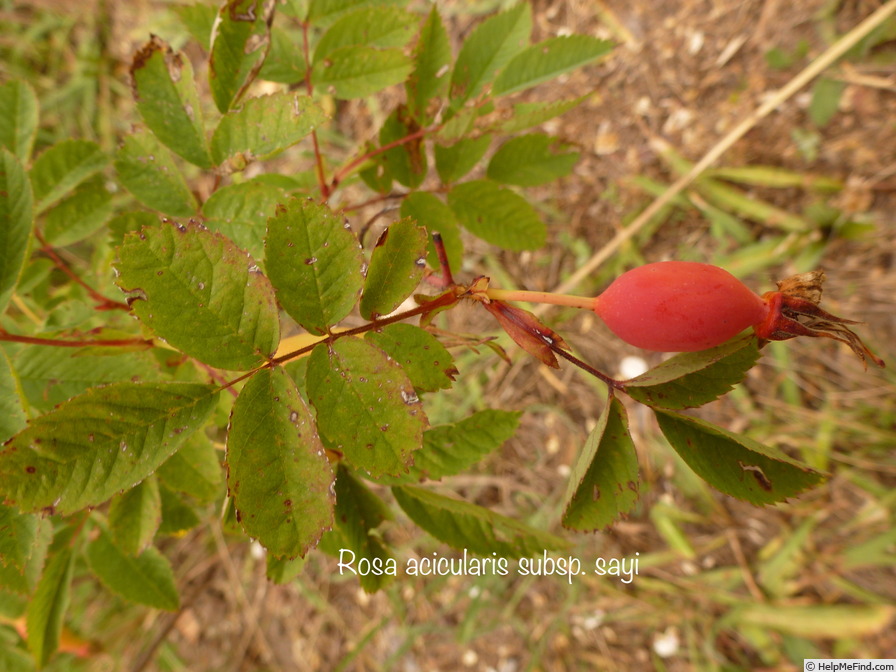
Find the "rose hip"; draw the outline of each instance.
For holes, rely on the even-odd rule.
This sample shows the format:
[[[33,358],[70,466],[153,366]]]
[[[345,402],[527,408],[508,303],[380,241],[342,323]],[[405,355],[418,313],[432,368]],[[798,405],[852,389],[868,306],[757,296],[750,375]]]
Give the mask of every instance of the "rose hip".
[[[671,352],[697,351],[710,348],[725,342],[746,328],[764,322],[768,312],[768,304],[727,271],[709,264],[679,261],[667,261],[644,265],[628,271],[615,280],[594,302],[594,310],[615,335],[627,343],[648,350]]]

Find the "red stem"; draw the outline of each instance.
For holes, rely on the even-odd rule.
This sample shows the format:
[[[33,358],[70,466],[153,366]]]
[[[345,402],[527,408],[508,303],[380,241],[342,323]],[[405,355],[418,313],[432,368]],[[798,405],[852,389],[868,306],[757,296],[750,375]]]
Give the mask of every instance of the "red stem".
[[[33,233],[41,245],[41,251],[45,253],[54,263],[63,272],[72,280],[83,287],[97,303],[96,310],[120,310],[129,311],[129,306],[124,303],[112,300],[104,296],[90,286],[74,272],[47,242],[39,231],[36,228]]]
[[[316,130],[311,131],[311,137],[315,159],[315,171],[321,196],[325,202],[333,191],[327,183],[323,163],[323,157],[321,152]],[[309,46],[309,24],[306,22],[302,22],[302,50],[306,68],[304,81],[306,92],[309,97],[313,95],[313,83],[311,79],[311,62]]]
[[[0,341],[7,341],[46,346],[61,347],[113,346],[124,346],[141,345],[149,347],[153,347],[153,341],[145,339],[108,339],[86,340],[68,340],[34,337],[11,334],[0,328]]]

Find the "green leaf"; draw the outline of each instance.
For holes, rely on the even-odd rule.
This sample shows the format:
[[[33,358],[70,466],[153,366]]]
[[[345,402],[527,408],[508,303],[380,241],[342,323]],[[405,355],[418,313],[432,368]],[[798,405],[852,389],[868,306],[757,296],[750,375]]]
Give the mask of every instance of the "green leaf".
[[[306,200],[291,199],[286,205],[278,207],[276,215],[269,220],[266,242],[266,269],[277,292],[277,297],[284,310],[308,331],[319,334],[325,333],[327,328],[337,323],[351,311],[358,299],[363,283],[361,268],[364,261],[357,239],[341,219],[325,206]]]
[[[428,392],[450,388],[457,373],[452,355],[432,334],[414,325],[398,323],[367,333],[365,338],[383,351],[402,366],[414,388],[420,391]]]
[[[512,519],[471,503],[413,486],[392,487],[392,492],[401,508],[419,526],[437,539],[458,550],[466,549],[478,555],[512,559],[529,556],[540,556],[546,551],[563,549],[569,546],[564,540],[542,531],[531,528],[518,520]]]
[[[0,505],[0,565],[13,568],[24,574],[29,563],[39,550],[40,539],[48,535],[52,536],[52,524],[48,519],[31,514],[23,514],[10,507]]]
[[[427,422],[420,400],[400,366],[381,351],[361,338],[342,338],[329,345],[323,344],[314,348],[309,359],[306,381],[308,398],[316,410],[319,432],[326,445],[343,454],[347,463],[376,477],[384,474],[394,475],[406,472],[412,460],[412,453],[421,447],[424,428]]]
[[[97,176],[81,185],[72,193],[47,212],[43,231],[46,241],[57,247],[70,245],[86,238],[106,223],[112,212],[112,195],[107,189],[102,178]]]
[[[241,169],[250,161],[271,156],[299,142],[326,119],[325,113],[310,97],[294,92],[286,91],[248,99],[239,107],[225,114],[217,126],[211,141],[212,156],[217,165],[223,165],[230,170]]]
[[[547,233],[545,225],[532,206],[521,196],[488,180],[476,180],[456,185],[448,193],[448,203],[462,225],[475,235],[494,245],[514,251],[532,250],[537,249],[545,243]]]
[[[20,161],[4,147],[0,152],[0,315],[3,312],[18,282],[28,252],[33,223],[33,196],[28,177]]]
[[[588,98],[590,94],[571,99],[548,102],[520,103],[513,106],[512,116],[499,124],[496,129],[506,134],[512,134],[541,124],[565,113],[576,107]]]
[[[40,213],[65,196],[83,182],[103,169],[107,163],[107,157],[96,143],[84,140],[71,139],[62,141],[44,151],[35,161],[31,169],[30,174],[34,195],[36,213]]]
[[[637,454],[628,429],[628,422],[624,406],[619,400],[611,396],[598,422],[580,453],[570,477],[562,523],[567,528],[585,532],[603,528],[616,521],[621,514],[627,513],[637,504],[639,485]]]
[[[425,262],[427,231],[411,219],[402,219],[389,226],[381,235],[372,253],[360,303],[360,313],[366,319],[372,319],[392,312],[416,289],[422,279]]]
[[[384,172],[405,186],[415,189],[421,185],[426,176],[428,168],[426,153],[422,138],[418,138],[383,151],[376,159],[382,163]],[[379,143],[382,148],[391,143],[407,137],[420,130],[413,122],[403,120],[406,116],[405,108],[401,107],[388,116],[379,133]]]
[[[15,367],[27,404],[36,410],[45,412],[92,387],[108,383],[137,380],[154,381],[160,378],[157,359],[150,351],[135,352],[119,347],[108,350],[96,350],[86,346],[85,348],[27,348],[19,352],[15,360]]]
[[[209,80],[212,96],[219,111],[225,114],[242,94],[254,79],[262,65],[269,49],[271,24],[274,16],[275,4],[274,0],[228,0],[221,5],[212,33],[209,60]]]
[[[281,368],[258,371],[246,384],[233,406],[227,440],[226,456],[228,489],[236,507],[238,519],[248,535],[255,537],[272,555],[290,557],[303,556],[316,545],[322,534],[333,525],[333,473],[316,432],[311,415],[292,380]]]
[[[443,96],[447,90],[449,79],[448,75],[452,57],[450,42],[436,4],[433,4],[421,31],[413,53],[413,70],[406,82],[406,100],[412,116],[422,125],[428,124],[435,112],[430,110],[430,101],[437,97]]]
[[[397,478],[378,479],[377,481],[393,485],[410,484],[427,480],[437,480],[464,472],[487,455],[501,447],[505,441],[512,437],[518,426],[521,413],[484,409],[456,423],[431,427],[424,432],[423,447],[414,454],[414,462],[408,474]]]
[[[174,575],[168,560],[154,547],[149,547],[137,556],[127,555],[117,548],[106,529],[98,524],[99,535],[88,544],[85,555],[90,569],[105,587],[126,600],[150,607],[170,611],[177,611],[180,603]]]
[[[28,638],[28,646],[38,668],[42,668],[58,648],[64,616],[69,604],[74,561],[74,555],[71,547],[63,544],[49,559],[35,591],[28,605],[26,619]]]
[[[540,132],[513,138],[504,143],[490,160],[487,170],[487,176],[497,182],[522,186],[536,186],[570,174],[581,155],[576,151],[567,151],[574,146]]]
[[[147,548],[152,541],[161,521],[161,497],[157,479],[151,476],[139,484],[112,499],[108,513],[110,530],[116,546],[126,555],[135,556]]]
[[[39,111],[39,103],[33,89],[28,83],[16,80],[11,80],[0,86],[0,146],[7,148],[22,164],[26,164],[30,157],[37,131]]]
[[[332,52],[323,60],[315,63],[312,70],[312,78],[315,84],[325,91],[341,99],[351,99],[369,96],[395,84],[403,82],[412,70],[413,64],[400,48],[380,49],[364,46],[350,46],[340,48]]]
[[[722,396],[743,380],[747,372],[758,361],[759,353],[755,337],[751,334],[732,339],[722,345],[704,351],[678,354],[647,372],[625,383],[625,391],[632,398],[646,405],[669,409],[681,409],[701,406]]]
[[[115,266],[118,273],[117,283],[129,296],[128,301],[133,312],[154,332],[173,346],[211,366],[229,370],[249,370],[264,363],[276,350],[279,340],[279,317],[273,290],[252,259],[225,238],[191,221],[187,226],[168,222],[126,237]]]
[[[612,42],[586,35],[577,34],[553,37],[528,47],[514,57],[496,79],[493,89],[494,95],[505,95],[526,89],[597,60],[610,52],[613,46]]]
[[[204,169],[212,168],[202,117],[201,104],[194,80],[192,65],[180,52],[174,52],[164,40],[154,35],[134,56],[130,69],[137,108],[146,125],[164,145],[186,160]]]
[[[464,138],[450,145],[434,144],[434,151],[437,169],[443,182],[448,183],[454,182],[465,176],[476,166],[490,146],[492,137],[489,133],[475,138]]]
[[[183,444],[181,448],[164,463],[157,472],[159,479],[171,489],[189,494],[204,503],[213,501],[219,494],[222,481],[222,468],[218,458],[218,451],[204,433],[196,432]]]
[[[126,137],[116,156],[114,163],[118,178],[122,185],[143,204],[150,208],[175,217],[188,217],[195,214],[198,206],[196,200],[168,150],[148,131],[142,130]]]
[[[266,554],[265,560],[266,564],[266,577],[272,582],[278,585],[284,585],[294,580],[303,570],[305,566],[305,557],[289,558],[279,558],[270,554]]]
[[[380,534],[375,531],[382,523],[393,518],[391,512],[384,502],[346,469],[340,465],[336,480],[336,517],[337,528],[341,535],[341,546],[353,552],[356,556],[355,565],[364,557],[372,563],[378,562],[385,566],[392,557]],[[360,584],[366,592],[374,592],[381,589],[390,580],[388,574],[376,574],[372,572],[358,576]]]
[[[461,271],[463,256],[463,243],[461,239],[461,233],[454,213],[443,201],[433,194],[428,192],[411,192],[403,199],[399,213],[403,217],[410,217],[426,228],[428,232],[441,234],[448,258],[451,271]],[[430,240],[428,244],[427,263],[432,269],[439,269],[439,259],[430,235]]]
[[[654,408],[661,430],[672,446],[693,471],[715,488],[726,494],[759,505],[780,502],[820,483],[823,479],[823,475],[772,447],[763,445],[745,436],[734,434],[700,419]]]
[[[808,109],[810,119],[817,127],[823,127],[831,120],[838,111],[841,98],[846,86],[845,82],[820,76],[812,86],[812,95]]]
[[[47,517],[31,514],[19,514],[11,508],[3,507],[0,536],[9,534],[9,538],[3,541],[3,555],[0,555],[0,596],[5,591],[24,596],[32,596],[45,567],[45,561],[54,535],[52,522]],[[22,516],[22,521],[12,522],[8,516]]]
[[[5,443],[0,454],[0,489],[6,501],[23,511],[55,511],[66,515],[87,507],[103,503],[119,491],[132,487],[150,474],[173,453],[189,434],[204,423],[215,403],[217,394],[207,386],[182,383],[116,383],[100,388],[94,388],[30,422],[29,426]]]
[[[464,103],[480,93],[483,89],[509,61],[528,45],[532,26],[532,11],[529,2],[521,2],[507,11],[488,18],[475,28],[464,41],[457,58],[450,84],[451,109],[456,112]]]
[[[275,214],[277,205],[288,200],[286,191],[278,186],[254,178],[247,181],[222,187],[213,193],[202,206],[205,223],[211,230],[219,232],[231,239],[239,248],[248,251],[256,260],[264,257],[264,239],[268,218]]]
[[[373,7],[362,7],[343,15],[322,36],[314,51],[313,62],[319,62],[339,48],[351,46],[367,46],[385,48],[405,46],[414,34],[418,21],[415,15],[396,7],[377,6]]]

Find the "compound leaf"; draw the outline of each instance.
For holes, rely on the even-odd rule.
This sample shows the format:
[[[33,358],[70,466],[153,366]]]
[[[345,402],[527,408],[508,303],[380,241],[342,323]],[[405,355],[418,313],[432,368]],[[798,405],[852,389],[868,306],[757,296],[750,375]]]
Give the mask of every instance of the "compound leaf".
[[[326,119],[325,112],[309,97],[295,92],[285,91],[278,93],[247,99],[239,107],[228,112],[220,121],[211,139],[211,151],[215,163],[230,171],[242,169],[250,161],[271,156],[299,142]]]
[[[512,58],[528,45],[532,26],[532,11],[529,3],[523,2],[504,12],[488,18],[476,27],[464,41],[456,61],[449,89],[452,110],[457,111],[465,102],[478,94]]]
[[[504,143],[490,160],[487,170],[487,177],[497,182],[522,186],[535,186],[546,183],[569,174],[581,156],[578,151],[569,151],[573,146],[549,135],[540,133],[534,133],[513,138]]]
[[[410,58],[397,48],[381,49],[365,46],[350,46],[337,49],[321,61],[315,63],[312,70],[313,82],[339,99],[362,98],[376,93],[389,86],[403,82],[413,68]]]
[[[611,525],[621,514],[629,512],[637,502],[639,485],[638,464],[635,448],[628,430],[628,422],[624,407],[618,399],[611,396],[603,412],[580,454],[570,477],[562,523],[565,527],[581,531],[591,531]]]
[[[189,188],[183,175],[177,166],[169,150],[163,146],[153,134],[144,129],[126,137],[116,155],[114,164],[120,182],[134,197],[149,208],[175,217],[188,217],[196,213],[197,207],[196,199]]]
[[[734,434],[700,419],[654,408],[661,429],[671,445],[694,472],[721,492],[757,505],[764,505],[782,501],[818,484],[824,479],[823,475],[772,447],[763,445],[747,437]]]
[[[26,173],[20,161],[8,149],[2,148],[0,152],[0,314],[4,310],[18,282],[28,251],[33,223],[33,199],[31,186]]]
[[[546,239],[546,227],[531,204],[523,197],[488,180],[476,180],[456,185],[448,194],[448,203],[462,225],[475,235],[494,245],[514,251],[533,250],[542,246]]]
[[[308,398],[317,411],[318,429],[327,446],[343,454],[347,464],[367,472],[372,476],[395,475],[407,472],[414,451],[420,448],[427,420],[420,401],[412,385],[399,365],[380,350],[361,338],[342,338],[331,344],[319,344],[310,355],[306,379]]]
[[[39,104],[34,90],[27,82],[12,80],[0,86],[0,147],[5,147],[21,162],[25,165],[30,157],[37,131]]]
[[[279,301],[285,311],[308,331],[321,334],[348,314],[357,302],[363,283],[361,268],[364,261],[357,239],[342,220],[325,206],[306,200],[292,199],[285,205],[278,207],[275,216],[269,219],[266,241],[266,269],[276,290]]]
[[[44,151],[34,162],[30,174],[34,196],[36,213],[42,212],[73,190],[80,184],[103,169],[108,161],[107,157],[96,143],[87,140],[69,139],[60,142]]]
[[[179,608],[179,597],[172,569],[167,559],[155,547],[150,547],[135,557],[122,552],[113,542],[109,533],[102,525],[98,525],[99,535],[88,544],[85,555],[90,569],[109,590],[127,600],[153,608],[175,611]]]
[[[293,381],[281,368],[261,370],[250,378],[234,403],[228,432],[226,456],[228,488],[237,512],[237,517],[247,534],[255,538],[272,554],[279,557],[302,556],[317,544],[321,536],[333,524],[333,473],[316,432],[312,418]]]
[[[755,363],[759,356],[756,339],[751,335],[745,335],[731,340],[714,348],[698,352],[678,354],[647,372],[625,383],[627,395],[646,405],[669,409],[682,409],[700,406],[716,399],[731,390],[733,386],[742,381],[746,373]]]
[[[212,168],[201,112],[201,106],[193,75],[192,64],[181,53],[173,51],[165,41],[155,35],[135,54],[130,69],[137,108],[146,125],[164,145],[188,161],[202,168]]]
[[[409,297],[421,281],[426,261],[427,234],[425,229],[421,227],[412,219],[402,219],[389,226],[381,235],[372,253],[360,303],[360,312],[363,317],[370,319],[390,313]]]
[[[212,31],[209,59],[209,80],[212,96],[219,111],[226,113],[254,79],[264,62],[270,43],[270,30],[274,15],[275,0],[228,0],[222,4]]]
[[[272,287],[250,257],[222,235],[214,233],[192,221],[185,226],[168,222],[126,236],[115,265],[118,274],[117,283],[129,296],[128,300],[132,310],[150,329],[173,346],[211,366],[231,370],[248,370],[264,363],[276,349],[279,341],[279,316]]]
[[[467,549],[474,553],[485,556],[495,554],[499,557],[514,559],[529,556],[539,556],[546,551],[563,549],[568,546],[564,540],[542,531],[534,529],[519,521],[499,514],[480,506],[414,486],[396,486],[391,489],[398,504],[416,524],[439,540],[458,550]]]
[[[586,35],[568,35],[549,38],[528,47],[513,57],[495,81],[493,91],[494,95],[505,95],[526,89],[599,59],[611,51],[614,43]]]
[[[217,396],[213,389],[203,385],[184,383],[131,383],[127,382],[91,389],[30,422],[28,426],[5,443],[0,454],[0,492],[8,503],[23,511],[51,511],[67,514],[105,502],[118,492],[132,487],[154,472],[190,434],[203,424],[213,407]]]

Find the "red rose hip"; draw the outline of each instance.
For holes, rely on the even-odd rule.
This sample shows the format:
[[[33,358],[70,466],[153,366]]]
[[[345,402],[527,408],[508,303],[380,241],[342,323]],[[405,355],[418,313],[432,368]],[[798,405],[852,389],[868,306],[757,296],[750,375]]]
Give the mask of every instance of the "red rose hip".
[[[644,265],[628,271],[615,280],[594,302],[594,310],[614,334],[627,343],[643,349],[666,352],[684,352],[704,350],[725,342],[746,328],[763,322],[768,311],[767,303],[727,271],[712,265],[694,262],[667,261]]]

